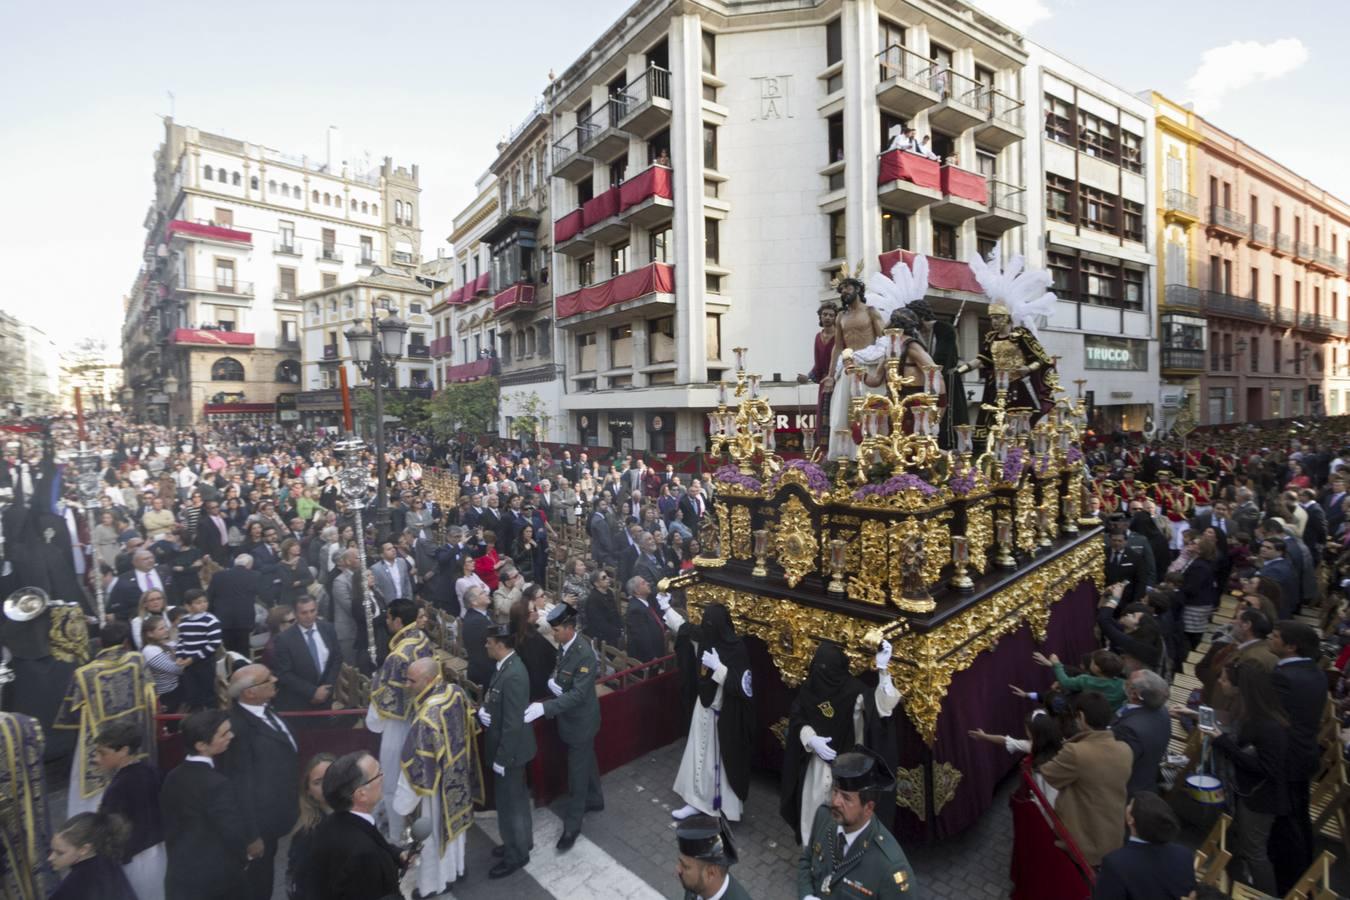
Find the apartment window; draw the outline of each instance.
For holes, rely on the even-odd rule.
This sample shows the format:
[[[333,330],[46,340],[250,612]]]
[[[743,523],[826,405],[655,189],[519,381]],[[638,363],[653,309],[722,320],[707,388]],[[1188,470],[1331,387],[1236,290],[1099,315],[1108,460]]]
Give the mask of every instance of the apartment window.
[[[1222,266],[1222,261],[1220,257],[1216,255],[1210,255],[1210,290],[1217,292],[1223,293]]]
[[[949,69],[953,67],[953,51],[936,43],[930,42],[930,55],[933,61],[937,64],[939,68]]]
[[[1278,274],[1273,276],[1272,288],[1273,294],[1273,304],[1278,307],[1282,304],[1282,277]]]
[[[1123,221],[1123,235],[1126,239],[1143,243],[1145,234],[1144,229],[1144,206],[1139,203],[1122,199]]]
[[[722,279],[722,275],[707,272],[705,275],[705,293],[721,295]]]
[[[1072,108],[1068,102],[1052,95],[1045,94],[1043,103],[1045,119],[1045,136],[1051,140],[1068,145],[1072,145],[1073,139]]]
[[[1221,335],[1211,335],[1209,367],[1210,371],[1218,371],[1220,367],[1220,351]]]
[[[423,307],[421,303],[411,302],[410,301],[408,309],[410,315],[419,315],[423,313]]]
[[[878,50],[883,53],[891,47],[905,47],[906,29],[901,25],[884,18],[880,18],[878,32]],[[882,81],[890,77],[894,77],[895,73],[882,72]],[[894,61],[899,62],[898,55]]]
[[[345,295],[343,305],[344,314],[348,317],[354,316],[355,312],[355,303],[353,295],[349,293],[350,294]]]
[[[283,344],[290,345],[298,344],[299,337],[298,332],[298,321],[292,318],[284,318],[280,321],[281,331],[281,340]]]
[[[364,263],[370,263],[374,261],[373,244],[372,237],[364,235],[360,237],[360,247],[361,261]]]
[[[649,362],[654,363],[667,363],[675,361],[675,335],[674,316],[668,316],[648,321],[648,342]]]
[[[621,274],[629,270],[629,244],[625,242],[611,247],[610,254],[610,272],[612,276]]]
[[[578,286],[585,287],[593,283],[595,278],[595,264],[594,255],[579,258],[577,263],[578,269]]]
[[[649,261],[670,263],[673,253],[673,233],[671,228],[668,226],[664,228],[653,230],[648,233],[649,251]]]
[[[631,324],[609,328],[610,354],[610,368],[615,369],[633,367],[633,345]]]
[[[322,243],[322,256],[325,258],[334,258],[336,251],[336,239],[335,230],[326,228],[322,230],[321,245]]]
[[[1260,348],[1261,344],[1260,339],[1254,335],[1249,340],[1250,371],[1255,373],[1260,371]]]
[[[278,269],[278,281],[279,289],[282,299],[292,299],[297,295],[296,280],[297,273],[295,268],[282,267]]]
[[[704,179],[703,186],[703,195],[707,198],[717,199],[719,195],[719,182],[712,179]]]
[[[705,261],[716,265],[720,260],[720,225],[719,220],[705,217]]]
[[[1120,134],[1120,163],[1122,167],[1129,171],[1138,173],[1143,171],[1143,138],[1131,132],[1121,129]]]
[[[826,52],[827,56],[826,63],[827,67],[842,61],[842,34],[841,19],[837,18],[826,24]]]
[[[841,210],[829,214],[829,251],[831,259],[841,259],[846,257],[845,213]]]
[[[235,262],[231,259],[215,258],[214,264],[215,282],[215,287],[217,291],[233,293],[235,289]]]
[[[1057,221],[1070,222],[1074,221],[1074,196],[1072,180],[1047,172],[1046,179],[1046,213],[1049,218]]]
[[[1116,197],[1108,193],[1080,184],[1079,188],[1080,206],[1079,204],[1080,224],[1093,230],[1114,233],[1117,225]]]
[[[1224,259],[1222,263],[1222,278],[1223,292],[1230,295],[1234,294],[1232,274],[1232,264],[1231,260]]]
[[[1219,183],[1218,178],[1214,176],[1210,176],[1209,181],[1209,206],[1219,206]]]
[[[1232,209],[1231,196],[1231,192],[1232,188],[1230,183],[1224,182],[1222,186],[1222,191],[1223,207],[1226,209]]]
[[[1078,112],[1078,145],[1080,150],[1091,156],[1112,162],[1118,160],[1117,126],[1081,109]]]
[[[625,153],[612,162],[608,167],[609,175],[609,182],[611,187],[619,186],[625,179],[627,164],[627,154]]]
[[[707,361],[720,361],[722,357],[721,350],[721,316],[716,314],[708,314],[705,319],[705,351]]]
[[[718,161],[717,154],[717,127],[704,122],[703,129],[703,166],[708,169],[716,170]]]
[[[701,60],[702,72],[712,75],[716,75],[716,36],[711,32],[704,30],[701,34]]]
[[[908,216],[902,213],[883,209],[881,213],[881,227],[882,247],[883,251],[898,249],[910,249],[909,242],[909,229],[910,221]]]
[[[1119,266],[1087,259],[1082,259],[1082,269],[1084,293],[1088,302],[1096,305],[1113,306],[1120,306]]]
[[[241,177],[240,173],[236,171],[237,172],[232,173],[231,182],[233,186],[241,186]]]
[[[1249,212],[1248,216],[1250,224],[1254,226],[1259,223],[1259,205],[1257,195],[1251,195],[1249,199]]]
[[[1123,300],[1126,308],[1137,309],[1142,309],[1144,301],[1144,289],[1145,275],[1144,271],[1122,266]]]
[[[207,165],[203,167],[203,180],[208,181],[213,180],[213,170],[211,166]]]
[[[1298,281],[1295,281],[1293,287],[1293,307],[1296,315],[1301,311],[1301,293],[1302,283]]]
[[[1272,349],[1273,371],[1278,374],[1282,371],[1283,362],[1282,355],[1282,341],[1278,338],[1272,338]]]
[[[828,163],[833,163],[843,161],[845,152],[844,141],[844,126],[842,112],[828,117],[827,121],[828,143]]]
[[[279,224],[279,230],[280,242],[283,248],[288,250],[293,251],[296,245],[295,242],[294,223],[282,220]]]
[[[222,357],[213,363],[211,369],[211,381],[245,381],[245,369],[239,361],[230,357]]]
[[[1273,230],[1277,233],[1281,231],[1282,219],[1282,212],[1279,206],[1273,206]]]
[[[236,312],[233,308],[227,307],[215,307],[215,325],[218,330],[228,332],[236,331]]]
[[[213,218],[214,225],[225,227],[233,227],[233,210],[225,208],[215,208]]]
[[[335,287],[337,283],[337,277],[336,273],[321,273],[321,287],[324,289]]]
[[[953,260],[957,258],[957,229],[952,225],[934,222],[932,227],[933,235],[933,255],[939,258]]]
[[[1074,258],[1066,254],[1050,252],[1047,256],[1047,265],[1052,278],[1052,287],[1059,296],[1065,299],[1077,299],[1079,294],[1074,281]]]
[[[982,233],[977,232],[976,239],[976,245],[977,253],[983,258],[988,259],[993,252],[998,243],[998,237]]]
[[[1250,268],[1250,291],[1249,296],[1251,300],[1259,300],[1258,294],[1259,274],[1259,270],[1255,267]]]

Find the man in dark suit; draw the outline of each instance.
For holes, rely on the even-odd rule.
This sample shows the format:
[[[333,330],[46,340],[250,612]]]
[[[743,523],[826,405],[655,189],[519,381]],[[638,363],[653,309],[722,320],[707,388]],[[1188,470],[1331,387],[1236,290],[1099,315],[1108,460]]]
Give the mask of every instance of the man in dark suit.
[[[1125,588],[1120,600],[1122,608],[1137,599],[1142,599],[1144,591],[1144,563],[1137,553],[1128,547],[1126,532],[1122,526],[1117,525],[1109,537],[1109,545],[1105,568],[1105,578],[1107,586],[1123,582]]]
[[[644,662],[666,655],[666,631],[659,612],[650,604],[651,586],[642,576],[634,576],[625,584],[629,597],[625,620],[628,638],[627,654],[637,660]]]
[[[373,822],[373,814],[381,800],[385,775],[375,757],[364,751],[357,751],[341,757],[332,763],[323,780],[324,798],[333,811],[314,831],[309,859],[301,862],[307,874],[305,882],[314,886],[314,896],[332,900],[397,900],[402,897],[399,887],[399,878],[404,862],[398,849],[388,843]]]
[[[1163,678],[1151,670],[1141,669],[1131,674],[1126,685],[1126,704],[1118,712],[1110,727],[1117,740],[1129,745],[1133,756],[1133,763],[1127,791],[1132,796],[1157,790],[1159,769],[1166,753],[1171,733],[1171,720],[1165,706],[1168,695],[1168,685]]]
[[[633,574],[642,576],[651,585],[657,585],[666,575],[666,568],[664,563],[658,555],[658,546],[655,536],[649,533],[643,532],[638,540],[639,555],[633,567]]]
[[[501,525],[501,530],[498,534],[498,544],[505,553],[514,553],[516,548],[516,542],[526,526],[532,523],[525,515],[523,509],[523,498],[518,494],[513,494],[508,502],[508,508],[503,515]]]
[[[1260,542],[1258,552],[1262,564],[1258,573],[1274,580],[1280,586],[1282,595],[1279,612],[1282,616],[1292,615],[1299,605],[1301,595],[1299,578],[1290,562],[1286,557],[1286,545],[1280,537],[1263,537]]]
[[[486,503],[477,523],[484,531],[491,531],[498,536],[497,546],[502,549],[498,552],[505,552],[509,549],[501,542],[503,525],[499,508],[499,501],[496,494],[487,494]]]
[[[1342,507],[1344,499],[1348,496],[1344,477],[1339,472],[1331,476],[1329,486],[1320,502],[1326,516],[1326,524],[1328,535],[1334,537],[1345,519],[1345,512]]]
[[[223,566],[227,564],[230,550],[228,542],[228,527],[220,513],[218,501],[210,501],[203,504],[201,516],[198,522],[195,543],[218,564]]]
[[[147,591],[158,589],[166,594],[170,580],[167,567],[156,566],[154,552],[143,548],[134,551],[132,555],[132,568],[118,577],[109,593],[106,608],[107,613],[124,622],[136,617],[141,596]]]
[[[680,499],[679,506],[683,513],[683,521],[686,526],[697,535],[700,530],[704,518],[708,512],[706,500],[703,495],[701,482],[695,478],[684,496]]]
[[[386,540],[381,546],[381,560],[371,567],[375,580],[375,586],[380,595],[390,602],[396,599],[413,599],[413,572],[411,564],[405,559],[399,556],[396,544]]]
[[[255,623],[255,604],[258,599],[261,582],[260,577],[253,569],[253,557],[249,554],[241,554],[235,558],[233,567],[216,573],[211,579],[208,589],[209,610],[220,619],[224,648],[245,656],[249,656],[249,639]]]
[[[626,584],[633,575],[640,553],[638,541],[643,532],[637,524],[630,521],[619,530],[614,539],[617,560],[616,571],[620,583]]]
[[[1196,886],[1193,851],[1175,842],[1181,830],[1179,822],[1168,804],[1152,791],[1135,794],[1126,808],[1126,823],[1131,837],[1124,846],[1106,855],[1102,862],[1093,895],[1096,900],[1130,900],[1134,898],[1180,898],[1192,896]]]
[[[289,711],[313,711],[331,708],[333,687],[342,667],[343,658],[334,624],[318,620],[318,602],[312,597],[304,596],[294,606],[296,625],[278,634],[274,647],[274,663],[278,681],[277,708]]]
[[[613,564],[616,558],[612,530],[607,516],[609,505],[607,500],[603,497],[597,501],[595,512],[592,514],[587,528],[591,538],[591,555],[598,562],[602,564]]]
[[[250,844],[248,824],[232,781],[216,770],[214,760],[226,751],[233,739],[231,721],[224,710],[204,710],[188,716],[182,723],[181,736],[189,752],[185,760],[165,777],[159,799],[162,814],[168,862],[165,879],[165,900],[233,900],[246,895],[245,868],[248,859],[261,855],[262,847]]]
[[[1319,731],[1328,699],[1327,679],[1316,663],[1320,650],[1320,641],[1316,630],[1303,623],[1286,620],[1277,623],[1269,641],[1272,650],[1279,659],[1270,679],[1289,720],[1286,775],[1291,810],[1288,816],[1277,816],[1271,830],[1269,846],[1279,894],[1286,893],[1311,863],[1315,846],[1309,811],[1310,782],[1317,772],[1320,760]]]
[[[1299,504],[1307,515],[1302,540],[1309,553],[1313,567],[1319,565],[1329,536],[1328,529],[1328,517],[1326,511],[1316,501],[1314,492],[1310,489],[1302,489],[1299,493]]]
[[[583,604],[585,623],[584,631],[589,638],[599,640],[616,648],[623,646],[623,623],[618,604],[611,588],[611,575],[603,568],[598,568],[591,573],[589,580],[590,590]]]
[[[298,817],[298,808],[293,793],[299,769],[298,746],[292,733],[270,705],[277,692],[277,679],[265,665],[254,664],[241,667],[230,678],[229,693],[234,702],[230,711],[230,719],[235,738],[219,761],[221,772],[229,777],[243,810],[252,848],[261,850],[247,868],[248,896],[256,900],[270,900],[274,884],[274,861],[278,840],[291,831]]]
[[[502,850],[501,860],[489,870],[489,879],[503,878],[528,864],[533,847],[531,802],[525,782],[525,766],[535,757],[536,745],[533,727],[525,723],[525,711],[529,701],[529,677],[524,663],[514,651],[515,637],[508,625],[494,626],[487,633],[486,649],[497,665],[479,713],[479,720],[486,730],[484,745],[485,758],[491,763]]]
[[[462,639],[468,662],[467,672],[470,679],[485,692],[493,674],[493,662],[486,648],[486,637],[493,623],[489,609],[491,602],[490,596],[484,588],[475,586],[467,591],[465,597],[465,611],[462,626]]]

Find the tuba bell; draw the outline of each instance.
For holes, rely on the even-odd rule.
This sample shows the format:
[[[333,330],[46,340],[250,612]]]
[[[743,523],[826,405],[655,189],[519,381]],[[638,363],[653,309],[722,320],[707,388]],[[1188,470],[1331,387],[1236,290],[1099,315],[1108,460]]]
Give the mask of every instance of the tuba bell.
[[[15,622],[27,622],[40,616],[47,608],[61,604],[51,600],[48,594],[42,589],[30,586],[16,590],[4,601],[3,610],[5,617]]]

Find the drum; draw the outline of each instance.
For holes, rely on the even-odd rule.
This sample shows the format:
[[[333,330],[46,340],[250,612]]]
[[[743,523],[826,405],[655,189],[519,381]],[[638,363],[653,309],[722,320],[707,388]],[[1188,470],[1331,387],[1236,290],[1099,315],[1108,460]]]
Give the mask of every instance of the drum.
[[[1222,806],[1225,802],[1222,781],[1214,775],[1199,773],[1187,776],[1185,780],[1185,787],[1188,795],[1196,802],[1202,805],[1213,806]]]

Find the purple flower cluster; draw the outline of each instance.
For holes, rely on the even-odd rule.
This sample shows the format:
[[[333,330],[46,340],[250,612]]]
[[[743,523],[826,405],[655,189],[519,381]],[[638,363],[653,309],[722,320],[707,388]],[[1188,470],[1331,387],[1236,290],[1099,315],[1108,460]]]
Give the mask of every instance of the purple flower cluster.
[[[715,471],[713,476],[716,482],[723,485],[733,485],[752,492],[759,492],[762,487],[762,483],[752,476],[742,474],[735,466],[725,465]]]
[[[895,476],[880,484],[867,484],[853,493],[853,497],[860,500],[870,497],[884,497],[893,495],[906,490],[916,490],[923,496],[928,497],[938,492],[937,488],[915,475],[907,473]]]
[[[1002,476],[1004,481],[1011,482],[1018,481],[1026,466],[1023,447],[1013,447],[1008,450],[1003,467]]]
[[[979,484],[978,470],[971,466],[960,475],[948,481],[948,486],[954,496],[964,497],[976,489]]]
[[[789,470],[795,470],[801,473],[804,477],[810,490],[816,494],[828,493],[831,487],[829,479],[821,467],[807,460],[801,459],[795,459],[787,462],[782,469],[771,478],[768,484],[770,490],[775,489],[785,473]]]
[[[1083,453],[1077,446],[1070,446],[1065,454],[1065,459],[1068,464],[1078,464],[1083,458]]]

